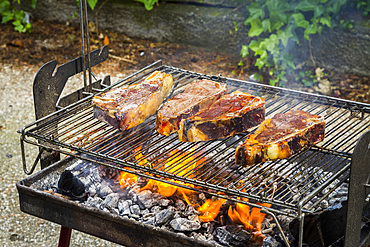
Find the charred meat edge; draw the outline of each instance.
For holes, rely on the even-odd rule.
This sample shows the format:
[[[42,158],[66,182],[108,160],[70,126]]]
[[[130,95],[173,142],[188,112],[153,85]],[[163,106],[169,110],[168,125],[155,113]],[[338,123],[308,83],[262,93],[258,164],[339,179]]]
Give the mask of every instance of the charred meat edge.
[[[245,141],[236,148],[235,156],[236,164],[243,166],[248,166],[271,160],[284,159],[289,157],[301,151],[306,148],[321,142],[324,138],[325,132],[325,121],[323,117],[310,114],[301,110],[291,110],[285,114],[303,114],[307,116],[306,120],[311,125],[287,135],[277,140],[266,143],[259,143],[257,139],[259,134],[265,131],[272,119],[268,119],[261,123],[261,124],[254,134],[250,134]]]

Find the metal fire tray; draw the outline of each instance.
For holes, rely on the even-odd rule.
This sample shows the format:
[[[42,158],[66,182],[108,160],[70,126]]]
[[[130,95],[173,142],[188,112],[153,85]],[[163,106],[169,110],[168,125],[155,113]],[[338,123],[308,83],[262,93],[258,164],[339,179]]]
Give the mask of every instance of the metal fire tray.
[[[235,166],[234,154],[236,145],[244,140],[247,133],[220,140],[196,143],[185,143],[178,140],[177,133],[167,136],[161,136],[155,130],[155,116],[151,116],[143,123],[129,130],[122,132],[93,117],[92,94],[41,119],[24,127],[21,132],[22,156],[25,157],[24,142],[39,146],[42,150],[46,149],[98,163],[109,167],[183,187],[216,195],[236,202],[247,203],[240,198],[247,198],[251,206],[262,207],[256,202],[265,202],[271,204],[270,211],[289,215],[294,217],[304,212],[311,212],[319,202],[348,179],[353,151],[358,140],[366,131],[370,130],[370,105],[307,93],[269,86],[257,83],[216,76],[205,75],[165,65],[160,61],[150,65],[98,92],[106,91],[111,88],[138,82],[150,73],[157,70],[173,74],[175,88],[171,96],[183,90],[184,86],[195,80],[206,79],[227,83],[229,92],[240,90],[266,99],[266,120],[277,113],[286,112],[292,108],[304,110],[314,114],[324,116],[326,120],[326,137],[322,142],[286,160],[267,162],[248,167]],[[173,163],[181,163],[180,167],[166,166],[164,160],[175,159],[185,152],[186,156]]]
[[[127,246],[166,246],[170,247],[175,246],[213,246],[209,243],[203,242],[189,237],[180,235],[173,232],[125,218],[118,215],[106,212],[62,197],[47,193],[37,189],[37,185],[51,174],[60,174],[73,163],[73,158],[69,157],[58,162],[17,183],[17,187],[20,201],[20,207],[22,211],[69,228],[78,230],[110,241]],[[104,231],[100,228],[104,225]]]

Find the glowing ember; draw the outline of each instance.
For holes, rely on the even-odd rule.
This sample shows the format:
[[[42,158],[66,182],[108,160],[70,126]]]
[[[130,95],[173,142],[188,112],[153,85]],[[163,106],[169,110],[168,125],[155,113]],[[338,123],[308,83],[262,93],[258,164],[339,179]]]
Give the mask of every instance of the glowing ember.
[[[219,213],[221,207],[224,203],[227,200],[223,199],[220,199],[216,201],[210,200],[212,199],[207,199],[205,203],[197,209],[197,210],[201,212],[203,214],[198,218],[204,222],[208,222],[214,220],[217,216]]]
[[[265,217],[265,214],[261,213],[260,210],[262,209],[254,207],[251,211],[249,205],[238,203],[237,202],[235,210],[230,206],[228,211],[228,215],[232,221],[233,223],[240,224],[240,223],[244,225],[246,229],[254,232],[258,232],[261,231],[261,225]],[[257,203],[260,205],[266,207],[270,207],[271,205],[267,203]]]
[[[129,186],[127,185],[131,185],[133,184],[137,181],[137,177],[136,175],[121,171],[120,174],[119,182],[122,189],[123,188]]]

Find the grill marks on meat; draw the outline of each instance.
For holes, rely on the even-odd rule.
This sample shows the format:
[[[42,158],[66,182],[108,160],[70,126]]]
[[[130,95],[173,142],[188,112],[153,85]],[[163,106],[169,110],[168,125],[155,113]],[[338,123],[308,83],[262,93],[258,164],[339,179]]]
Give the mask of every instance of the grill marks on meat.
[[[226,84],[221,83],[209,80],[202,80],[193,82],[186,86],[184,92],[180,93],[176,95],[172,98],[167,100],[160,109],[157,113],[156,124],[156,131],[162,135],[168,135],[177,131],[178,130],[180,121],[183,119],[189,118],[201,110],[206,108],[213,104],[217,100],[223,96],[226,92],[227,87]]]
[[[235,155],[236,163],[243,166],[251,165],[270,160],[283,159],[287,158],[298,152],[323,140],[324,139],[325,123],[323,117],[311,114],[301,110],[290,110],[289,112],[276,114],[272,119],[265,120],[259,127],[254,134],[250,134],[244,142],[237,147]]]
[[[138,125],[143,122],[151,115],[155,113],[164,100],[169,94],[173,85],[173,79],[171,74],[167,74],[163,72],[155,71],[144,80],[138,83],[123,87],[118,88],[114,88],[100,95],[98,95],[93,98],[94,110],[94,117],[106,122],[116,128],[122,131],[129,129]]]
[[[205,141],[223,138],[244,132],[262,122],[265,118],[265,100],[262,98],[238,91],[233,92],[233,93],[225,95],[214,103],[213,105],[199,112],[195,115],[180,122],[179,130],[178,132],[180,141],[189,142]]]

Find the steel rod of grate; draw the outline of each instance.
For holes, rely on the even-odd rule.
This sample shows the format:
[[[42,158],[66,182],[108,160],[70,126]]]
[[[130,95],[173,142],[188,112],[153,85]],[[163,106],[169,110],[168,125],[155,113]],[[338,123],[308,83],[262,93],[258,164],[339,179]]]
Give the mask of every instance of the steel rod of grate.
[[[304,194],[305,190],[303,185],[300,189],[299,186],[301,185],[309,179],[313,180],[311,176],[308,176],[306,179],[298,181],[291,186],[289,187],[297,188],[299,194]],[[325,163],[324,166],[323,166],[319,168],[323,169],[323,173],[328,172],[322,167],[329,166],[335,164],[340,168],[339,165],[343,164],[340,161],[339,163],[334,160],[330,160]],[[318,181],[316,182],[315,182],[310,186],[308,187],[306,191],[307,191],[315,185],[319,183],[322,179],[323,179],[328,175],[322,175],[324,176],[317,177],[314,179]],[[281,198],[287,196],[287,194],[282,194]],[[320,160],[319,157],[318,160]],[[325,180],[326,181],[328,178]],[[282,192],[284,192],[283,190]],[[295,199],[294,201],[296,201]]]
[[[206,158],[207,157],[214,151],[216,151],[216,149],[220,147],[225,143],[222,142],[220,142],[218,143],[210,148],[209,147],[206,151],[205,150],[203,154]],[[203,170],[196,176],[203,181],[204,180],[206,180],[206,178],[201,178],[208,175],[207,174],[211,171],[209,170],[213,170],[213,166],[210,166],[204,170]],[[217,159],[218,157],[222,155],[222,153],[220,152],[217,154],[212,156],[212,160]],[[201,164],[200,164],[196,166],[195,165],[194,170],[198,170],[201,168]],[[209,161],[210,163],[211,161],[211,160]]]

